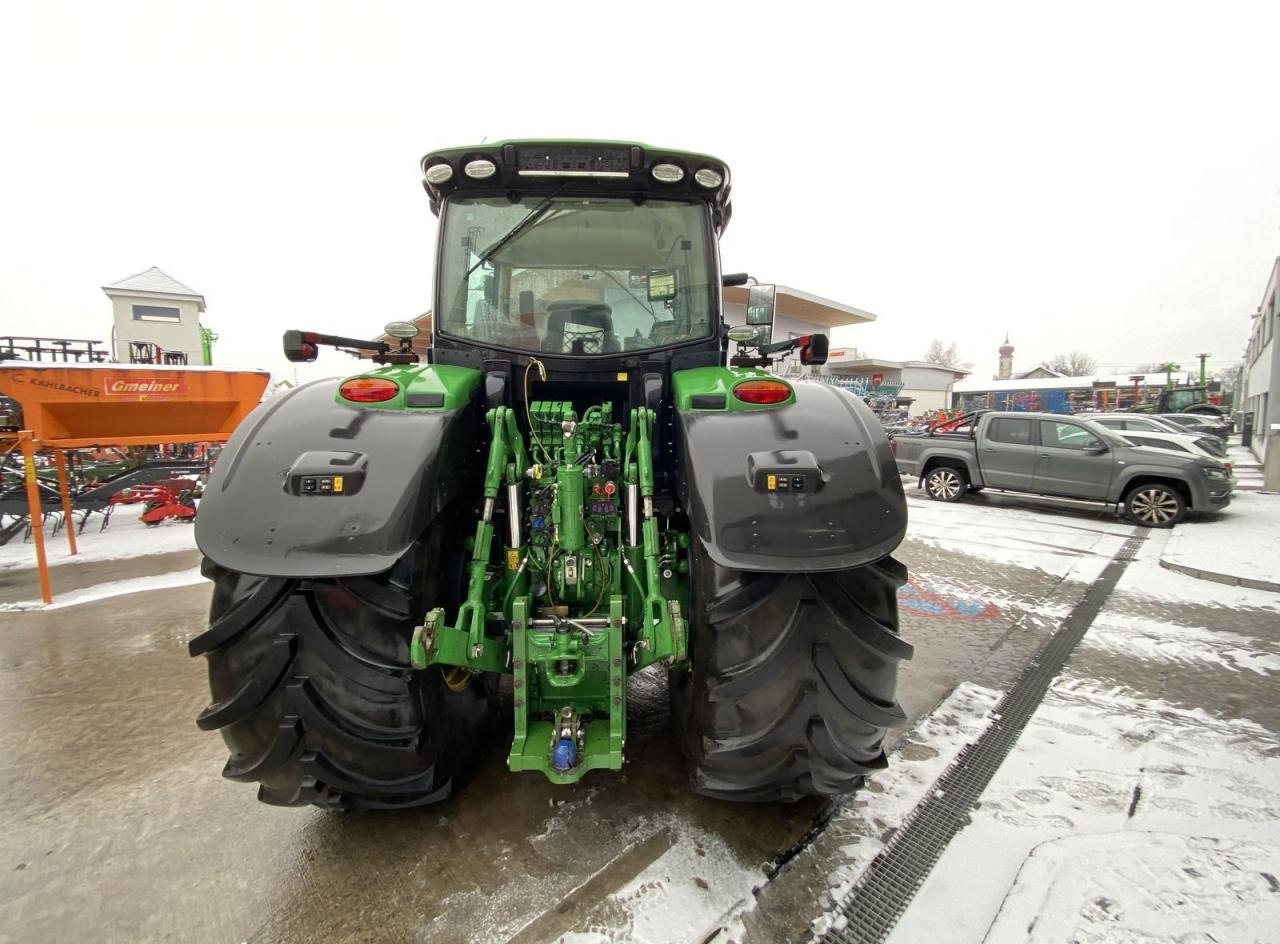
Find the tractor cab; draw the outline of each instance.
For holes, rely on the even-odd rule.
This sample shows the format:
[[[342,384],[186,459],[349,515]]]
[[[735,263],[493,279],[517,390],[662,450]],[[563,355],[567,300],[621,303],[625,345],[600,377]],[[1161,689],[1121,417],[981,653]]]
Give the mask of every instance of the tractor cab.
[[[735,360],[741,366],[768,366],[775,357],[798,349],[803,363],[822,363],[827,339],[804,337],[770,346],[775,304],[772,286],[753,286],[747,319],[750,330],[730,334],[722,328],[721,287],[748,282],[746,274],[721,275],[717,241],[731,217],[729,170],[720,160],[701,154],[656,149],[635,143],[515,142],[477,148],[436,151],[423,158],[424,184],[441,223],[437,263],[435,345],[441,363],[468,362],[476,348],[539,359],[553,371],[626,370],[660,360],[668,370],[724,364],[730,339],[737,342],[739,359],[756,349],[754,360]]]
[[[667,352],[720,356],[720,277],[716,239],[730,216],[728,168],[707,155],[655,150],[641,145],[510,142],[489,148],[435,151],[423,159],[424,184],[441,222],[437,261],[435,339],[442,361],[456,350],[481,348],[553,361],[590,357],[625,361]]]

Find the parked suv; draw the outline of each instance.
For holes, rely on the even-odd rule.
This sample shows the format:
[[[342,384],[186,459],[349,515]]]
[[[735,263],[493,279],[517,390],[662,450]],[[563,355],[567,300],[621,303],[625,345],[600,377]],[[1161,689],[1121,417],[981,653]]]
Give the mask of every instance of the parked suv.
[[[1137,524],[1150,527],[1172,527],[1190,511],[1205,512],[1224,508],[1230,501],[1233,481],[1225,464],[1210,457],[1130,445],[1121,435],[1087,419],[1048,413],[988,412],[976,414],[966,431],[896,437],[892,442],[900,471],[917,476],[929,498],[941,501],[960,501],[968,491],[989,488],[1048,497],[1091,501],[1115,507]]]

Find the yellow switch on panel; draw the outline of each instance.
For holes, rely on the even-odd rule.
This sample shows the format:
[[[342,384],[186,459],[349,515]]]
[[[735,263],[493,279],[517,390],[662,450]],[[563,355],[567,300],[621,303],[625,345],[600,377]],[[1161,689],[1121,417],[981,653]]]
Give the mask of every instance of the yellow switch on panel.
[[[773,474],[769,474],[767,477],[767,490],[776,490],[777,486],[777,476]]]
[[[333,490],[336,494],[342,492],[344,488],[344,477],[339,475],[340,476],[334,476],[333,483]]]

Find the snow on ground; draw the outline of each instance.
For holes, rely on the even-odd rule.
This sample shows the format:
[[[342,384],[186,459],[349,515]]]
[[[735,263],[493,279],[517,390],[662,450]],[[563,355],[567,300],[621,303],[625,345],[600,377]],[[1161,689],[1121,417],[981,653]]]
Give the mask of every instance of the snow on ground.
[[[995,563],[1036,569],[1088,583],[1098,576],[1118,546],[1114,541],[1128,536],[1134,528],[1129,523],[1103,515],[1087,515],[1059,510],[1048,504],[1034,508],[983,495],[954,504],[931,501],[908,484],[909,517],[908,534],[910,539],[946,550],[967,554]]]
[[[1149,598],[1160,603],[1195,603],[1220,607],[1280,610],[1280,594],[1200,579],[1162,567],[1159,561],[1165,556],[1168,545],[1186,524],[1182,524],[1171,530],[1152,530],[1139,548],[1134,560],[1123,575],[1117,589],[1126,594]],[[1272,559],[1268,580],[1280,583],[1280,556]]]
[[[1094,623],[1084,640],[1085,647],[1105,649],[1128,657],[1157,662],[1174,662],[1192,665],[1208,662],[1232,671],[1245,671],[1260,674],[1280,673],[1280,656],[1259,650],[1253,637],[1211,629],[1125,615],[1103,614]]]
[[[984,941],[988,944],[1057,944],[1068,941],[1131,941],[1210,942],[1275,940],[1264,928],[1277,928],[1276,875],[1280,873],[1280,847],[1253,842],[1155,832],[1129,831],[1070,837],[1041,844],[1029,856]]]
[[[83,605],[95,601],[139,592],[159,590],[196,584],[205,580],[198,567],[161,574],[106,582],[81,589],[54,595],[54,602],[47,605],[39,600],[34,600],[0,603],[0,612],[36,610],[48,611]]]
[[[1220,513],[1205,519],[1192,518],[1174,528],[1164,558],[1169,563],[1214,573],[1280,583],[1280,495],[1236,490],[1230,505]]]
[[[1280,840],[1280,738],[1250,721],[1218,719],[1078,679],[1060,681],[1047,697],[988,788],[969,825],[952,842],[888,940],[893,944],[923,941],[1266,941],[1280,924],[1280,903],[1275,870]],[[1091,837],[1091,842],[1046,846],[1067,837]],[[1028,931],[1028,907],[1039,916]],[[1178,938],[1171,930],[1202,935]]]
[[[52,536],[50,526],[45,527],[46,556],[50,565],[69,562],[118,560],[147,555],[194,549],[195,545],[192,523],[169,519],[150,529],[139,520],[142,510],[142,505],[130,506],[117,507],[105,531],[98,532],[102,519],[98,514],[92,515],[84,532],[77,535],[78,555],[71,557],[66,534],[62,531]],[[8,544],[0,547],[0,569],[18,570],[36,567],[36,553],[32,541],[24,542],[16,535]]]
[[[1240,445],[1238,440],[1229,441],[1227,459],[1233,464],[1238,489],[1261,490],[1265,483],[1261,464],[1251,451]]]

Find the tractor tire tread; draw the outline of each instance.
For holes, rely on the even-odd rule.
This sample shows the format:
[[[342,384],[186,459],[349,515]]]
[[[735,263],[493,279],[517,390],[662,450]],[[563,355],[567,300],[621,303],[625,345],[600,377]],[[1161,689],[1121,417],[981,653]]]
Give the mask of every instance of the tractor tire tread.
[[[695,552],[695,575],[706,585],[725,587],[719,599],[696,601],[691,668],[671,673],[672,706],[695,792],[714,797],[748,802],[789,801],[810,795],[834,796],[857,789],[867,774],[885,768],[884,740],[887,729],[904,723],[906,715],[894,699],[898,662],[911,657],[914,649],[897,635],[896,589],[907,581],[906,569],[892,558],[848,571],[793,574],[737,574],[737,580],[712,580],[706,569],[716,566]]]
[[[290,580],[243,575],[206,562],[205,572],[216,583],[209,630],[190,642],[190,652],[207,657],[213,699],[196,720],[203,730],[220,730],[231,752],[222,774],[229,780],[259,783],[258,800],[271,805],[358,809],[399,809],[445,800],[470,771],[488,735],[491,687],[480,679],[457,694],[448,690],[438,670],[414,672],[408,664],[408,642],[420,604],[398,568],[373,577]]]

